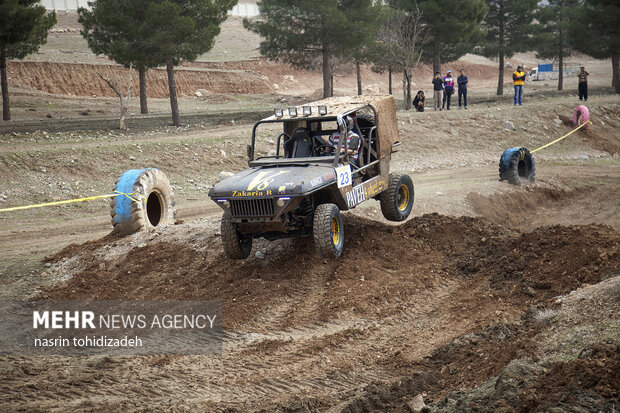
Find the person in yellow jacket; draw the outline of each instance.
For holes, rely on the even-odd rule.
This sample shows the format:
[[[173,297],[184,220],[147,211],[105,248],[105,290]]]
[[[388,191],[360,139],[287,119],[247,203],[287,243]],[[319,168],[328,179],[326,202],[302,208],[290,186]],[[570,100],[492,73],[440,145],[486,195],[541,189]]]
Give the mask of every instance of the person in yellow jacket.
[[[519,65],[516,71],[513,72],[513,77],[514,91],[514,105],[522,105],[522,100],[523,88],[526,76],[522,69],[522,65]]]

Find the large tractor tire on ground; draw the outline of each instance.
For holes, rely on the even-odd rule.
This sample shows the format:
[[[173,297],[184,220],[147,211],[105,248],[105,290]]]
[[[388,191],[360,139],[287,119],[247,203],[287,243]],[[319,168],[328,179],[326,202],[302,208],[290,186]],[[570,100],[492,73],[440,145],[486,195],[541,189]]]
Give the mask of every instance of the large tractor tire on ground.
[[[117,180],[115,191],[125,194],[134,194],[129,196],[120,195],[111,199],[111,213],[112,223],[115,232],[121,235],[127,235],[142,231],[149,231],[156,227],[174,224],[176,219],[175,203],[173,191],[167,178],[163,172],[154,168],[136,170],[127,170]]]
[[[327,257],[339,257],[342,253],[344,245],[344,230],[342,216],[338,207],[334,204],[329,203],[320,205],[315,209],[313,223],[313,235],[316,248],[320,256]]]
[[[380,202],[383,215],[387,220],[399,222],[405,220],[411,213],[414,201],[414,187],[413,182],[410,176],[406,174],[389,175],[388,188],[380,194]]]
[[[589,110],[586,106],[582,105],[578,105],[574,111],[572,121],[575,126],[579,126],[589,121]],[[588,128],[587,124],[584,128]]]
[[[505,151],[500,159],[499,166],[499,173],[500,181],[507,181],[511,184],[519,186],[529,182],[534,182],[535,178],[535,164],[532,156],[528,149],[524,148],[510,148]]]
[[[231,217],[229,213],[225,212],[222,217],[221,224],[221,237],[224,250],[228,257],[232,259],[245,259],[250,255],[252,247],[253,241],[252,237],[245,237],[237,231],[235,224],[231,221]]]

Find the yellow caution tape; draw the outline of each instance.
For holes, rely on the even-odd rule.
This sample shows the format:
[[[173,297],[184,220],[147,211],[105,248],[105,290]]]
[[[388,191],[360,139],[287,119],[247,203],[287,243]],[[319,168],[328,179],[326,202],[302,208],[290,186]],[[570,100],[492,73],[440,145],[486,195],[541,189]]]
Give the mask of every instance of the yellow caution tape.
[[[585,126],[588,124],[592,124],[592,122],[588,120],[570,132],[563,136],[555,140],[536,149],[529,153],[533,153],[540,150],[552,145],[564,139],[576,131]]]
[[[99,199],[110,198],[121,196],[125,196],[134,202],[139,202],[139,200],[132,197],[132,196],[139,195],[143,198],[145,197],[141,194],[129,193],[125,193],[114,191],[114,194],[110,194],[87,197],[67,200],[36,204],[16,207],[0,209],[0,212],[8,212],[20,210],[24,210],[43,207],[59,205],[82,202]]]

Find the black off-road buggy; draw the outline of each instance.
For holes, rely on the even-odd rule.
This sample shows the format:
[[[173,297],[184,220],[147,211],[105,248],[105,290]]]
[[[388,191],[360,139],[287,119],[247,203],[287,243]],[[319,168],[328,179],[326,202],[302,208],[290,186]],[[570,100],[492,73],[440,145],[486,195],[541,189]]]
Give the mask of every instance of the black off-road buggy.
[[[209,195],[224,211],[221,224],[221,236],[225,252],[233,259],[244,259],[250,254],[253,238],[261,237],[270,240],[286,237],[306,237],[313,236],[318,253],[324,256],[339,257],[344,247],[344,231],[341,211],[346,211],[371,198],[380,200],[382,213],[389,221],[403,221],[410,215],[414,200],[414,187],[410,175],[389,173],[391,156],[400,144],[393,96],[360,96],[331,98],[287,110],[276,109],[274,115],[254,124],[251,143],[248,147],[249,168],[217,184],[210,190]],[[261,125],[281,124],[283,128],[279,136],[273,136],[276,146],[270,155],[255,158],[257,131]],[[347,139],[342,139],[343,151],[335,150],[328,142],[329,135],[338,131],[342,137],[347,135],[346,116],[356,118],[352,131],[360,137],[359,148],[355,162],[349,155]]]

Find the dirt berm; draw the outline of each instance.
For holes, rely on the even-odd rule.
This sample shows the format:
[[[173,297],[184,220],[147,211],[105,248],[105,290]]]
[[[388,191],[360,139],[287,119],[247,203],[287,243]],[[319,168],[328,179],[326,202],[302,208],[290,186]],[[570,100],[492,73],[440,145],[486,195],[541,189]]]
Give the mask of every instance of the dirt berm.
[[[524,412],[555,391],[539,378],[541,374],[557,380],[566,373],[581,371],[582,365],[590,369],[580,377],[601,377],[599,388],[577,385],[596,402],[587,406],[608,406],[618,395],[610,384],[607,360],[617,356],[617,347],[596,347],[582,359],[563,365],[541,366],[538,335],[545,325],[533,321],[532,309],[557,306],[558,296],[618,274],[620,233],[611,227],[600,225],[540,227],[528,233],[502,227],[477,218],[423,215],[396,227],[345,213],[346,247],[340,260],[319,259],[310,240],[286,240],[255,245],[266,256],[233,263],[224,257],[212,218],[170,227],[157,233],[118,238],[111,236],[79,246],[70,246],[47,260],[55,263],[47,275],[64,277],[67,281],[40,293],[39,298],[70,299],[222,299],[225,331],[224,351],[221,356],[124,357],[101,360],[26,358],[12,361],[21,368],[0,382],[6,405],[35,409],[116,410],[159,410],[174,406],[179,411],[215,410],[242,411],[409,411],[407,401],[420,393],[428,405],[439,408],[443,397],[451,397],[446,403],[458,403],[460,399],[449,394],[458,390],[469,389],[511,374],[511,361],[530,357],[532,378],[512,393]],[[591,310],[607,322],[617,316],[617,304],[609,299]],[[486,392],[479,397],[502,404],[496,394]],[[574,393],[569,382],[562,394]],[[582,314],[579,306],[566,314]],[[60,368],[64,376],[53,373]]]
[[[79,247],[69,246],[50,259],[55,261],[80,252],[80,271],[65,284],[51,289],[44,294],[47,299],[218,299],[224,301],[226,327],[242,326],[259,312],[264,311],[277,299],[286,297],[303,285],[322,290],[318,312],[312,312],[312,321],[329,319],[344,311],[362,316],[374,314],[380,308],[382,315],[396,311],[409,294],[437,280],[486,278],[496,292],[495,298],[526,305],[535,299],[548,298],[570,291],[585,283],[597,282],[607,272],[617,269],[620,235],[613,228],[600,225],[565,227],[561,226],[543,227],[528,233],[518,233],[476,218],[466,217],[453,218],[432,214],[416,218],[398,227],[348,215],[345,223],[347,244],[342,259],[325,261],[316,255],[311,241],[297,240],[259,245],[266,253],[266,259],[253,258],[240,262],[231,262],[220,253],[219,237],[214,235],[188,243],[152,242],[130,249],[126,255],[112,260],[102,259],[96,248],[105,245],[110,238]],[[282,320],[283,326],[311,320],[302,307]],[[311,278],[315,285],[307,284]]]

